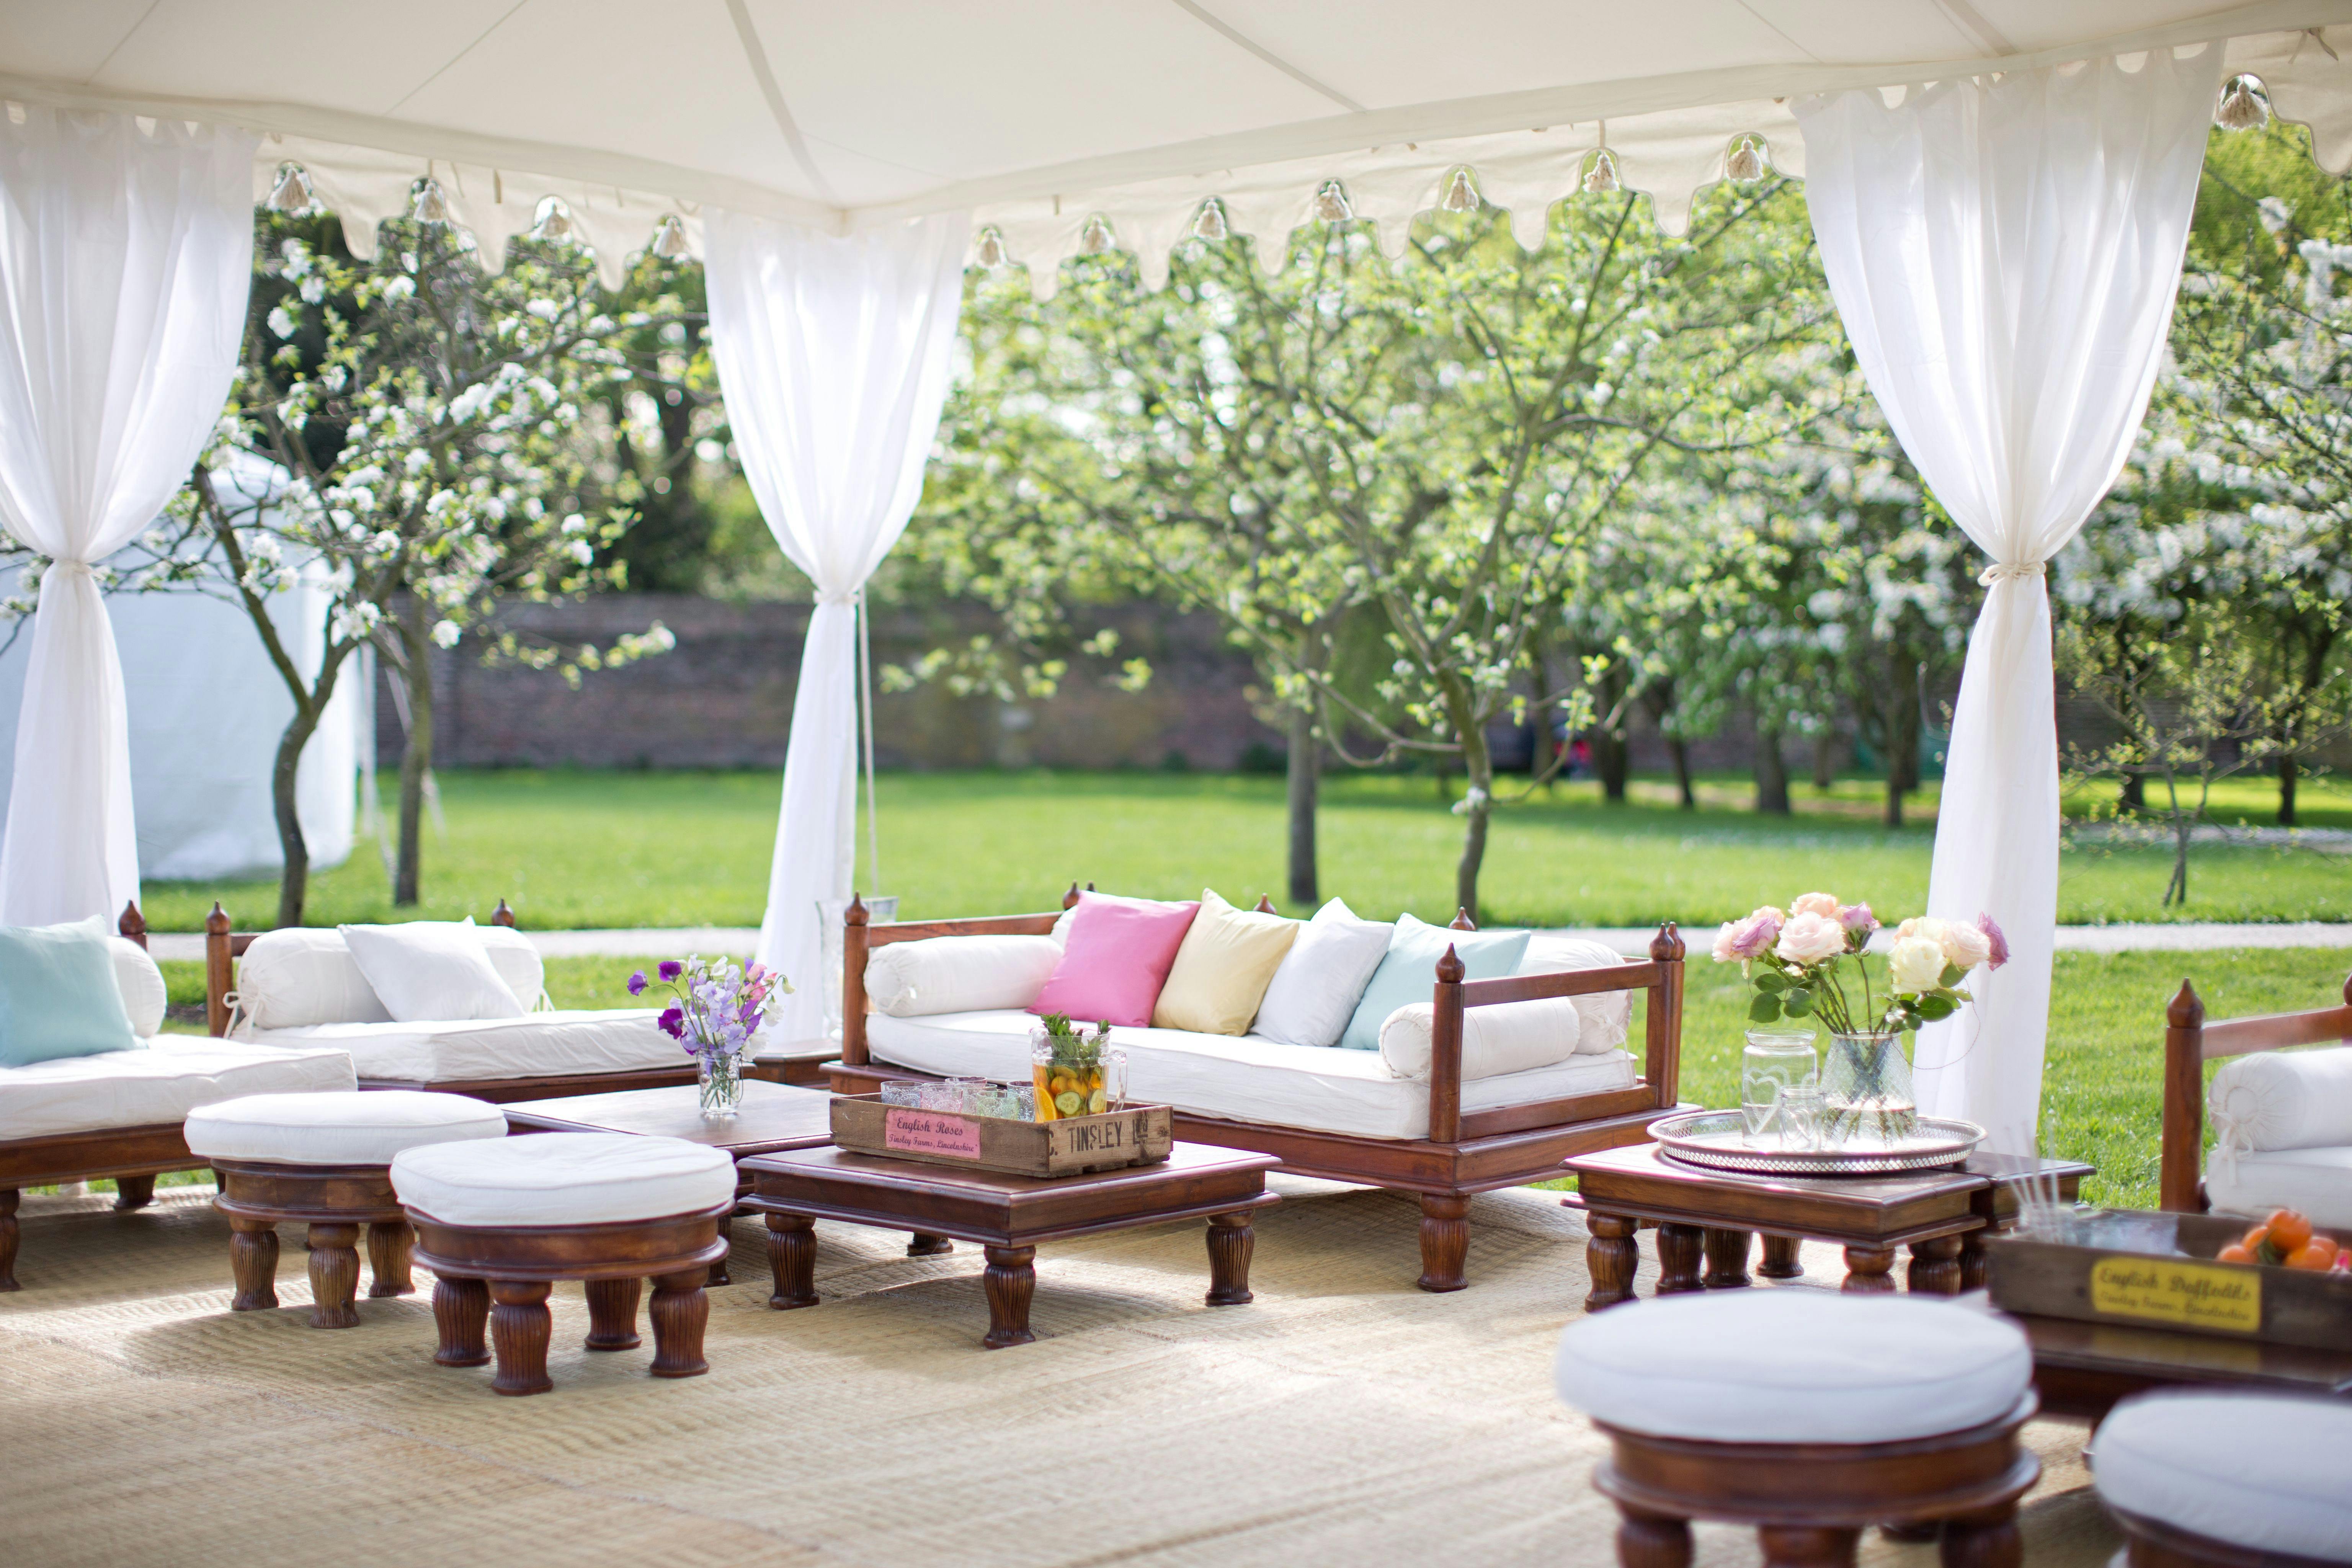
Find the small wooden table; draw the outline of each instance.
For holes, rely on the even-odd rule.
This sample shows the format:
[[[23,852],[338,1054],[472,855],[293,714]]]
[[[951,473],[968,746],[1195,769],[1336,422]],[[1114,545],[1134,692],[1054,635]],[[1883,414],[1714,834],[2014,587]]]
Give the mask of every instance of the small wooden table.
[[[815,1306],[814,1221],[820,1218],[971,1240],[982,1245],[987,1261],[983,1280],[992,1322],[983,1344],[989,1350],[1032,1342],[1028,1313],[1034,1288],[1034,1252],[1044,1242],[1175,1220],[1206,1217],[1212,1281],[1209,1306],[1247,1304],[1253,1211],[1278,1200],[1265,1189],[1265,1173],[1281,1162],[1270,1155],[1178,1142],[1166,1163],[1056,1179],[1042,1179],[856,1153],[824,1147],[743,1160],[753,1187],[746,1206],[766,1212],[774,1288],[770,1305],[779,1310]]]
[[[2033,1352],[2036,1383],[2045,1413],[2097,1419],[2120,1400],[2148,1390],[2166,1387],[2240,1388],[2252,1392],[2301,1393],[2352,1398],[2352,1346],[2332,1350],[2034,1315],[2007,1314],[2026,1334]]]
[[[727,1151],[740,1162],[748,1156],[824,1146],[831,1142],[830,1092],[746,1078],[739,1115],[723,1121],[706,1120],[699,1111],[698,1087],[690,1084],[529,1101],[501,1106],[512,1132],[595,1131],[671,1137]],[[918,1237],[913,1255],[949,1250],[944,1239]],[[723,1256],[711,1266],[709,1283],[722,1286],[732,1282]],[[750,1179],[739,1172],[738,1198],[751,1192]]]
[[[1914,1292],[1951,1295],[1983,1284],[1982,1234],[2010,1223],[2018,1209],[2017,1188],[2034,1173],[2053,1180],[2060,1198],[2071,1202],[2090,1165],[1979,1154],[1954,1170],[1874,1177],[1774,1177],[1711,1170],[1671,1160],[1654,1143],[1572,1157],[1562,1167],[1578,1178],[1580,1192],[1563,1202],[1588,1213],[1589,1311],[1632,1299],[1640,1225],[1656,1225],[1661,1271],[1657,1293],[1747,1286],[1751,1236],[1765,1236],[1760,1272],[1769,1279],[1801,1276],[1797,1248],[1805,1238],[1843,1243],[1848,1272],[1842,1288],[1850,1292],[1894,1291],[1891,1269],[1899,1247],[1911,1252],[1906,1281]]]

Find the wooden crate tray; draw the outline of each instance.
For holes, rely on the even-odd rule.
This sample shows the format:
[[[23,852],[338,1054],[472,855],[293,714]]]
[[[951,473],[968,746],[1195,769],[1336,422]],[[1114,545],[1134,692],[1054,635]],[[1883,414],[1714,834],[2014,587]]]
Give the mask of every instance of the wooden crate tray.
[[[885,1105],[877,1096],[835,1096],[831,1107],[833,1142],[839,1148],[874,1155],[1043,1178],[1072,1175],[1168,1161],[1173,1144],[1171,1112],[1167,1106],[1131,1106],[1117,1111],[1039,1122]]]

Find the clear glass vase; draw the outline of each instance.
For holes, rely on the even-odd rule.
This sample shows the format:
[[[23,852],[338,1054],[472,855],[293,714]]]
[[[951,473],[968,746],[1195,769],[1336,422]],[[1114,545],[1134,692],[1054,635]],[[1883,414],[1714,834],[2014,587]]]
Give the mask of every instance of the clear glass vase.
[[[743,1090],[740,1057],[730,1054],[706,1052],[697,1054],[699,1110],[706,1120],[719,1121],[734,1118],[740,1110]]]
[[[1818,1061],[1814,1046],[1815,1030],[1759,1027],[1748,1030],[1742,1057],[1741,1087],[1744,1144],[1750,1147],[1778,1148],[1780,1144],[1780,1101],[1785,1089],[1817,1082]]]
[[[1836,1147],[1868,1150],[1891,1148],[1909,1139],[1916,1131],[1917,1118],[1911,1064],[1901,1031],[1876,1033],[1833,1033],[1820,1080],[1824,1093],[1825,1140]]]

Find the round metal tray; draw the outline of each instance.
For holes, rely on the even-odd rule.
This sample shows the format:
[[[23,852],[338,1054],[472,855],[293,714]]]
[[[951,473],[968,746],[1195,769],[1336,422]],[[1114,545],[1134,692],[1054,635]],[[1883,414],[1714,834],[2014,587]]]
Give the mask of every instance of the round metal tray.
[[[1733,1110],[1699,1111],[1670,1117],[1653,1124],[1651,1135],[1665,1154],[1678,1162],[1705,1168],[1759,1174],[1798,1176],[1853,1176],[1931,1171],[1962,1164],[1987,1134],[1983,1128],[1962,1120],[1920,1117],[1914,1136],[1895,1146],[1832,1151],[1791,1152],[1745,1146],[1743,1112]]]

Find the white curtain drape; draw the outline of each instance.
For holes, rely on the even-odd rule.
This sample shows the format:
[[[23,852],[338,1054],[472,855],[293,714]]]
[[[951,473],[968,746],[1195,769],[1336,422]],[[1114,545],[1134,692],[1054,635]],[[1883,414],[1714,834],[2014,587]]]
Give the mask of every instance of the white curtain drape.
[[[0,527],[53,562],[40,581],[0,860],[0,924],[35,924],[114,914],[139,891],[123,679],[108,612],[91,567],[144,530],[188,476],[223,410],[239,353],[252,262],[252,164],[259,138],[244,131],[26,106],[0,117]]]
[[[2126,68],[2116,58],[1913,89],[1892,109],[1876,91],[1850,91],[1801,101],[1810,211],[1833,297],[1865,375],[1904,448],[1946,510],[1989,557],[1988,596],[1971,634],[1946,764],[1927,911],[1963,921],[1989,911],[2008,934],[2011,963],[1970,977],[1976,1005],[1919,1035],[1917,1059],[1921,1110],[1979,1122],[2007,1152],[2032,1152],[2037,1121],[2056,908],[2059,811],[2050,614],[2043,564],[2069,541],[2116,479],[2132,447],[2161,360],[2218,86],[2221,48],[2209,46],[2184,58],[2158,49]]]
[[[796,984],[776,1021],[785,1039],[816,1038],[823,1027],[816,900],[846,898],[853,872],[856,706],[855,679],[857,603],[863,585],[901,534],[920,496],[923,472],[946,394],[959,320],[969,215],[940,215],[839,237],[733,213],[711,211],[705,225],[712,350],[736,444],[751,488],[784,554],[814,583],[817,598],[799,671],[769,896],[757,955]]]

